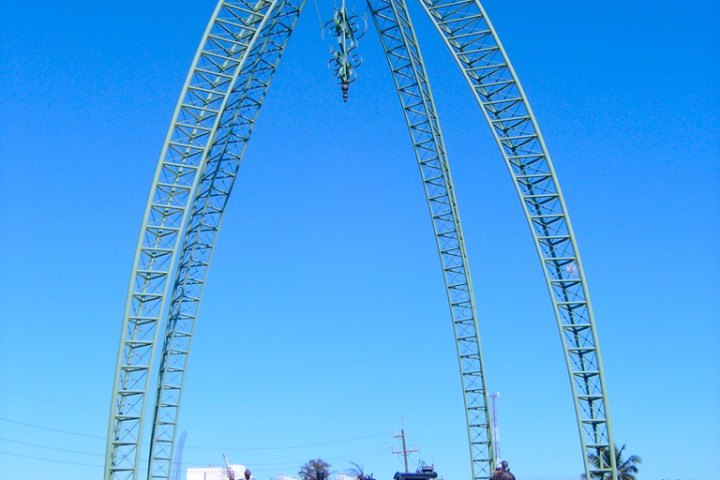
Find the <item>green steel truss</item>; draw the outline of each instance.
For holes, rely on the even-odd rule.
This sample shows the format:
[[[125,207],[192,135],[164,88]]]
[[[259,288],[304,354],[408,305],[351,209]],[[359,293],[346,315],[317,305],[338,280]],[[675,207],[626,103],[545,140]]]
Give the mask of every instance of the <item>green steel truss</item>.
[[[161,156],[143,222],[129,289],[115,377],[106,456],[105,479],[137,479],[142,435],[152,364],[168,292],[172,292],[158,378],[148,464],[148,478],[169,479],[179,409],[192,336],[210,260],[224,211],[256,117],[282,54],[304,4],[304,0],[220,1],[208,26],[182,92]],[[560,331],[571,382],[587,475],[616,473],[615,464],[593,468],[586,458],[609,450],[612,463],[615,459],[600,353],[583,270],[560,189],[541,135],[519,82],[481,5],[474,0],[432,2],[420,0],[463,72],[493,132],[518,191],[542,263]],[[441,132],[419,47],[404,0],[368,0],[401,102],[421,172],[441,260],[456,339],[466,411],[473,479],[489,479],[493,466],[493,441],[472,287],[459,216]],[[169,278],[175,269],[175,281],[171,291]]]
[[[257,115],[279,61],[302,7],[284,1],[273,11],[260,36],[261,41],[255,43],[236,81],[218,128],[192,210],[179,262],[177,275],[173,289],[159,375],[151,442],[149,471],[152,478],[169,479],[174,441],[184,378],[195,322],[211,256],[224,211]]]
[[[572,388],[586,471],[589,478],[610,474],[616,480],[615,458],[602,364],[590,299],[577,246],[560,188],[546,147],[522,88],[496,33],[479,2],[475,0],[421,0],[422,6],[435,25],[461,69],[482,110],[500,149],[521,200],[543,268],[560,332]],[[588,455],[595,455],[604,459],[603,450],[610,450],[611,465],[602,465],[597,469],[588,463]]]
[[[491,477],[494,465],[491,429],[478,326],[471,279],[458,210],[442,135],[418,43],[404,0],[368,0],[368,5],[385,51],[401,102],[421,173],[442,265],[455,336],[465,402],[473,478],[486,479]]]
[[[192,66],[173,119],[154,180],[139,240],[125,314],[115,377],[106,456],[105,479],[137,479],[145,409],[155,347],[158,338],[160,317],[164,309],[171,275],[183,231],[187,231],[173,294],[157,396],[161,401],[156,408],[148,477],[169,478],[172,446],[193,322],[198,307],[206,270],[227,197],[245,145],[273,72],[302,6],[280,0],[260,0],[254,3],[239,1],[221,1],[216,8]]]

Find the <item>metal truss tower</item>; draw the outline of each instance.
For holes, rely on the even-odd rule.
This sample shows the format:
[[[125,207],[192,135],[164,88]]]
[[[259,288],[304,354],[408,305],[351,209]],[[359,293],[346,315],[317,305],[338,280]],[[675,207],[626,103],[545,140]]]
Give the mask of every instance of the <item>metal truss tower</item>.
[[[210,260],[228,199],[257,115],[305,0],[220,0],[211,18],[186,80],[158,164],[142,225],[128,293],[114,383],[108,435],[104,479],[109,480],[137,480],[152,367],[161,330],[161,316],[167,315],[154,403],[147,479],[170,479],[177,424],[192,337]],[[573,396],[586,476],[617,479],[614,448],[601,357],[584,273],[565,204],[547,149],[526,98],[501,43],[481,4],[476,0],[419,0],[465,77],[489,125],[516,188],[540,258],[561,337]],[[420,170],[441,261],[456,342],[466,414],[473,480],[490,479],[496,461],[473,289],[446,150],[418,41],[404,0],[366,0],[394,79]],[[589,455],[602,459],[609,457],[612,464],[595,466],[588,462]]]

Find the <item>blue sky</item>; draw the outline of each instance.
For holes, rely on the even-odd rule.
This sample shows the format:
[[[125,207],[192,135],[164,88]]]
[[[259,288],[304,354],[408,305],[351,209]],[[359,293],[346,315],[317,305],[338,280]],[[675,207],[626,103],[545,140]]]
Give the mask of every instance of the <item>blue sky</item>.
[[[220,234],[196,331],[178,430],[188,432],[183,460],[188,467],[221,463],[223,451],[232,463],[247,464],[261,480],[279,473],[295,474],[306,459],[322,457],[342,472],[354,460],[383,480],[402,468],[401,457],[389,453],[404,417],[409,443],[420,449],[409,461],[433,463],[446,480],[468,479],[469,459],[455,348],[438,259],[419,175],[391,77],[372,26],[359,49],[364,61],[345,105],[327,67],[328,47],[321,39],[315,6],[309,2],[297,26],[257,122]],[[484,3],[522,82],[554,160],[583,257],[600,335],[616,441],[643,458],[640,479],[720,479],[720,327],[719,102],[720,6],[715,2],[489,2]],[[0,165],[4,303],[0,344],[0,480],[12,480],[36,473],[77,480],[101,476],[112,385],[127,284],[148,191],[174,107],[214,2],[41,2],[6,2],[0,8],[2,59],[0,70]],[[415,3],[411,6],[446,139],[473,274],[489,391],[497,391],[502,453],[519,479],[577,479],[583,469],[564,359],[542,272],[510,178],[476,104],[440,40]],[[317,2],[325,21],[333,14],[330,1]]]

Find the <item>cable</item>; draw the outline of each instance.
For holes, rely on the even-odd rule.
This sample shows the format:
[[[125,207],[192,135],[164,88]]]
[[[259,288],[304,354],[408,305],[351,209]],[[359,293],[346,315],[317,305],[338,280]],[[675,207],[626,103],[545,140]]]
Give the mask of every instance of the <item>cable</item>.
[[[73,462],[58,460],[49,459],[45,458],[28,456],[9,453],[0,451],[0,454],[17,457],[30,459],[37,460],[47,461],[51,462],[68,464],[77,465],[88,466],[92,467],[103,468],[103,465],[98,465]]]
[[[103,468],[103,465],[97,465],[59,460],[15,454],[0,451],[0,454],[17,457],[59,463],[94,467]],[[383,452],[387,452],[390,447],[384,449],[341,457],[328,458],[329,461],[337,461],[349,458],[355,459],[358,458],[367,458]],[[50,447],[0,438],[0,440],[5,440],[21,444],[73,453],[103,457],[105,455],[87,453]],[[304,461],[292,462],[276,464],[255,464],[256,466],[279,467],[287,465],[300,465]],[[183,462],[181,466],[186,467],[193,464],[189,462]],[[258,472],[263,472],[274,471],[269,469],[254,470]]]
[[[25,445],[42,448],[66,452],[99,457],[105,457],[105,455],[99,454],[89,453],[72,450],[63,449],[59,448],[46,446],[30,443],[18,441],[0,437],[0,440],[11,442],[13,443]]]
[[[91,409],[72,404],[64,403],[26,394],[18,391],[0,387],[0,392],[5,392],[14,395],[33,399],[39,401],[58,405],[80,410],[98,413],[108,413],[105,410]],[[382,421],[377,422],[349,425],[337,425],[331,428],[319,428],[309,429],[305,428],[275,430],[277,432],[285,434],[292,431],[305,432],[311,431],[312,432],[329,431],[342,429],[343,430],[353,429],[357,427],[365,427],[387,423]],[[215,426],[188,424],[182,423],[191,430],[210,429],[214,431],[233,431],[237,429],[233,428],[223,428]],[[266,433],[274,430],[262,429]],[[322,30],[322,20],[320,20]]]
[[[392,432],[392,430],[355,438],[336,441],[312,444],[277,447],[201,447],[185,446],[184,449],[205,450],[245,451],[270,450],[277,450],[296,449],[321,446],[333,445],[361,440],[385,435]],[[8,419],[0,417],[0,420],[7,422],[30,427],[84,437],[106,440],[106,437],[84,434],[27,423]],[[51,447],[41,447],[44,448],[53,448]]]
[[[12,423],[35,428],[52,431],[70,434],[73,435],[91,438],[101,439],[105,440],[107,438],[105,437],[72,432],[64,430],[56,429],[22,422],[6,419],[0,417],[0,420]]]
[[[220,448],[224,448],[227,450],[279,450],[296,448],[315,447],[327,445],[333,445],[339,443],[343,443],[352,442],[356,440],[361,440],[387,434],[392,432],[392,430],[386,430],[386,431],[365,436],[365,437],[352,438],[348,440],[339,440],[335,442],[321,443],[306,445],[296,445],[288,447],[255,447],[233,448],[217,447]],[[0,417],[0,420],[28,427],[38,428],[44,430],[48,430],[54,432],[66,433],[70,435],[76,435],[80,437],[95,438],[105,440],[108,438],[95,435],[89,435],[85,433],[81,433],[71,432],[67,430],[62,430],[57,428],[45,427],[41,425],[35,425],[31,423],[19,422],[18,421]],[[190,447],[186,446],[185,448],[193,448],[197,449],[204,448],[208,449],[213,447]]]

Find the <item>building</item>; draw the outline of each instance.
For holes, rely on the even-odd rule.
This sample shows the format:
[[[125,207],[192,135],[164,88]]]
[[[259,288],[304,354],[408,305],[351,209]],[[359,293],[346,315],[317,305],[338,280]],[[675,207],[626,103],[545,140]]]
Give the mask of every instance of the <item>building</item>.
[[[217,467],[209,466],[211,467],[189,468],[187,470],[186,480],[228,480],[228,471],[226,467]],[[244,474],[246,467],[242,465],[230,465],[230,467],[233,471],[235,480],[240,480],[244,479]]]

